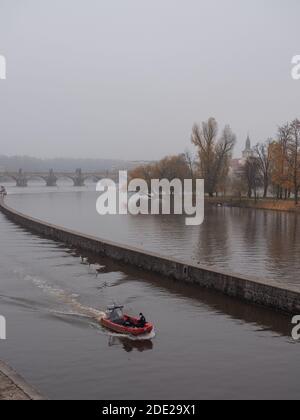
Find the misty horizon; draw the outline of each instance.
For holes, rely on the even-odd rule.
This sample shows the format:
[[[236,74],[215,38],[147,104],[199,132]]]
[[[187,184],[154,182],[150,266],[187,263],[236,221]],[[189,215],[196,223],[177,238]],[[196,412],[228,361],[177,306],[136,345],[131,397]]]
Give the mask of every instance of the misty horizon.
[[[150,161],[133,161],[118,159],[108,159],[86,158],[44,158],[44,159],[27,156],[0,156],[0,174],[4,172],[17,172],[21,169],[25,172],[47,172],[52,169],[56,172],[61,172],[65,171],[70,172],[74,172],[78,168],[88,172],[119,170],[129,170],[141,164],[150,163]]]
[[[280,0],[253,1],[245,3],[235,0],[192,0],[188,3],[177,0],[146,3],[135,0],[106,2],[91,0],[88,6],[80,0],[55,0],[43,4],[36,0],[28,0],[26,4],[1,0],[0,31],[0,53],[7,58],[7,80],[0,80],[0,121],[1,155],[26,155],[41,158],[71,157],[135,160],[157,160],[167,155],[179,154],[187,149],[194,150],[190,140],[193,124],[215,117],[221,130],[228,123],[238,138],[234,153],[235,158],[241,156],[248,133],[253,145],[275,135],[279,125],[298,117],[300,82],[291,79],[292,57],[300,53],[298,20],[300,5],[297,0],[290,0],[288,7]]]

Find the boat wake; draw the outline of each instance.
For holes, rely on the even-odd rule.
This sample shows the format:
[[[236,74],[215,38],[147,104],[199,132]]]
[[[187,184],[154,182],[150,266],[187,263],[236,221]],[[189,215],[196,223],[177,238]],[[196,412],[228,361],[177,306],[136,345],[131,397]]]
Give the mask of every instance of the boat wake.
[[[103,328],[100,324],[101,319],[105,316],[105,312],[82,304],[78,301],[79,295],[77,294],[67,294],[65,290],[50,285],[44,280],[38,277],[26,275],[24,280],[30,281],[37,287],[43,290],[44,292],[53,296],[61,302],[69,307],[72,311],[63,311],[53,310],[49,311],[55,316],[70,317],[78,317],[93,321],[93,326],[104,335],[109,336],[107,337],[125,338],[132,341],[146,341],[154,339],[156,335],[154,329],[151,333],[140,336],[134,336],[111,332]]]
[[[64,315],[85,317],[99,321],[105,316],[105,312],[91,307],[84,306],[77,300],[79,296],[78,294],[67,294],[65,290],[50,285],[44,280],[38,277],[27,275],[24,280],[30,281],[37,287],[43,290],[44,292],[56,297],[63,303],[69,306],[75,312],[66,312],[64,313],[56,311],[51,312]]]

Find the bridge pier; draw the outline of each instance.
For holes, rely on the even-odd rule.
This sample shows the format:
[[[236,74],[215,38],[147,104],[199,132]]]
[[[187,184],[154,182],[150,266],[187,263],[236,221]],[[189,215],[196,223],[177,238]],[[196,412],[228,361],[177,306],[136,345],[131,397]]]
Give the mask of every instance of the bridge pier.
[[[27,187],[28,185],[28,181],[25,175],[24,174],[22,169],[20,169],[18,173],[18,175],[16,179],[16,186],[19,187]]]
[[[85,184],[85,179],[83,175],[82,174],[82,170],[80,169],[76,169],[75,176],[73,179],[74,185],[76,187],[83,187]]]
[[[53,187],[57,186],[57,179],[58,179],[55,175],[53,169],[50,169],[49,172],[48,176],[46,177],[45,178],[46,183],[47,187]]]

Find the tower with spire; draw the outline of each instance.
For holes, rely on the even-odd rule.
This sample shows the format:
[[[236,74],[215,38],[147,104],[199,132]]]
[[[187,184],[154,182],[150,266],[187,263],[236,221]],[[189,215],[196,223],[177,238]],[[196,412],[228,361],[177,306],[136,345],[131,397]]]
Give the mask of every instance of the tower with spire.
[[[250,157],[254,156],[253,155],[253,151],[251,147],[251,142],[249,134],[248,135],[246,141],[246,146],[244,151],[243,152],[243,159],[246,160]]]

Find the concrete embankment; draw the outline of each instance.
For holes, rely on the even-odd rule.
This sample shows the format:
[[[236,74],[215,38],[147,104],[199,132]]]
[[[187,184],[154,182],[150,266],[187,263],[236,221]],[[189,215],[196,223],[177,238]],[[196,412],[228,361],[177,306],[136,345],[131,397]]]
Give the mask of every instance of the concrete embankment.
[[[163,257],[157,254],[148,252],[131,247],[121,245],[105,240],[83,234],[38,220],[20,213],[8,207],[0,197],[0,210],[12,221],[38,235],[64,243],[68,246],[97,255],[111,258],[122,263],[128,264],[147,271],[152,272],[183,282],[196,284],[202,287],[212,289],[232,297],[238,298],[253,304],[265,306],[291,314],[300,314],[300,292],[294,287],[280,287],[270,280],[246,277],[220,271],[202,266],[189,264],[172,258]]]
[[[26,383],[24,379],[8,366],[0,361],[0,400],[45,400],[36,390]]]

